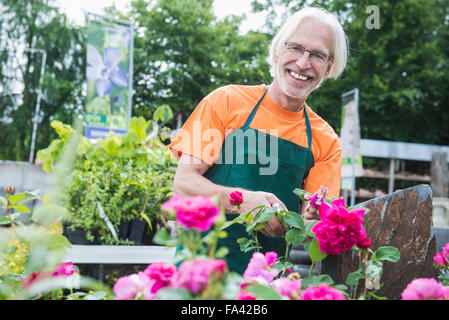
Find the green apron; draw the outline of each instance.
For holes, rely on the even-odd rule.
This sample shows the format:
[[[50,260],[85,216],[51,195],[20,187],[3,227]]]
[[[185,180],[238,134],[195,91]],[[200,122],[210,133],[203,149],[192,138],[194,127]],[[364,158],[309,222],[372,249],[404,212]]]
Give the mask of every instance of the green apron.
[[[243,127],[230,133],[225,139],[220,156],[221,161],[218,161],[203,175],[215,184],[231,187],[237,187],[254,191],[263,191],[272,193],[282,201],[290,211],[299,212],[299,198],[293,194],[294,188],[303,188],[303,182],[314,162],[311,146],[312,137],[309,120],[305,106],[303,107],[306,125],[308,148],[300,146],[292,142],[249,127],[268,89],[267,88],[247,119]],[[248,236],[244,225],[234,224],[226,229],[228,236],[224,239],[220,239],[217,247],[227,246],[229,252],[225,259],[230,270],[243,274],[252,256],[253,252],[242,253],[236,239]],[[259,232],[257,236],[262,248],[261,252],[274,251],[280,256],[284,256],[286,248],[285,240],[281,237],[269,237]],[[277,162],[277,170],[274,174],[264,175],[259,174],[274,164],[268,163],[267,159]],[[274,142],[277,146],[278,157],[274,160],[269,155]],[[232,220],[238,216],[235,214],[226,214],[227,220]]]

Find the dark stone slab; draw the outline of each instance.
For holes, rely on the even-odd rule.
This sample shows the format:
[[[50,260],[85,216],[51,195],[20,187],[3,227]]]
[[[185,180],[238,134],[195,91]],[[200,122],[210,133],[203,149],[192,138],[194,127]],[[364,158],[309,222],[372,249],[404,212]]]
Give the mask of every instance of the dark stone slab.
[[[429,185],[419,185],[414,187],[396,191],[390,194],[364,202],[359,204],[371,210],[369,214],[365,216],[363,226],[367,232],[367,236],[372,239],[372,247],[373,251],[382,246],[393,246],[399,249],[401,253],[401,259],[398,263],[384,262],[384,271],[380,282],[385,285],[375,294],[396,300],[400,299],[402,291],[415,278],[436,278],[439,273],[433,262],[433,257],[437,251],[435,235],[432,226],[432,191]],[[330,275],[336,283],[345,283],[347,275],[358,268],[358,258],[349,251],[339,256],[329,256],[323,260],[321,273]],[[363,288],[364,284],[360,282],[359,287]]]

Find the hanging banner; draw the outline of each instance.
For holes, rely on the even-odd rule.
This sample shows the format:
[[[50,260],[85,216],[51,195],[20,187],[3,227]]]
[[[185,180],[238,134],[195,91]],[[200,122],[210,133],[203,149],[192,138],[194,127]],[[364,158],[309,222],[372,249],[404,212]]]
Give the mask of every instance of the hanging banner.
[[[112,19],[89,14],[88,18],[87,39],[87,66],[86,70],[87,86],[87,92],[85,110],[85,135],[88,139],[95,140],[105,138],[110,131],[120,134],[128,132],[128,125],[131,114],[132,70],[132,48],[133,37],[132,26],[122,24],[127,21],[119,23]]]
[[[351,190],[355,187],[353,186],[355,177],[363,175],[362,157],[360,151],[360,130],[358,108],[358,88],[342,94],[342,100],[343,104],[342,111],[342,118],[340,137],[340,142],[342,146],[342,157],[343,159],[341,177],[342,179],[341,190]]]

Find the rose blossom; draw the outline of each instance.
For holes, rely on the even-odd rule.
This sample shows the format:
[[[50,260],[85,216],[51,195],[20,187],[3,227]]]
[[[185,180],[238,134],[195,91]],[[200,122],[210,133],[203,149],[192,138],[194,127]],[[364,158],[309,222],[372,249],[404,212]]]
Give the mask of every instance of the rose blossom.
[[[444,293],[442,284],[436,280],[432,278],[418,278],[409,283],[401,294],[402,300],[444,300]]]
[[[345,296],[337,289],[329,287],[326,283],[321,283],[318,287],[308,286],[302,293],[300,297],[301,300],[346,300]]]
[[[232,205],[237,206],[235,205],[240,205],[243,201],[243,196],[241,192],[239,191],[234,191],[229,194],[229,200],[231,204]]]
[[[155,281],[154,282],[151,288],[151,293],[156,293],[160,289],[168,286],[170,282],[171,278],[172,278],[176,271],[176,265],[167,264],[164,262],[156,262],[149,265],[143,272],[145,274],[151,279]]]
[[[292,300],[296,300],[299,299],[299,292],[301,288],[301,280],[292,280],[288,278],[284,277],[274,280],[271,284],[271,286],[280,294]]]
[[[269,284],[280,271],[269,267],[274,264],[275,264],[277,256],[277,252],[269,252],[265,253],[265,255],[259,252],[255,252],[252,256],[244,273],[243,276],[246,282],[255,282],[260,284],[265,285]]]
[[[69,276],[75,273],[75,269],[73,267],[73,262],[68,262],[66,263],[61,263],[59,266],[54,269],[51,275],[53,276],[51,277],[62,276]]]
[[[200,231],[207,231],[214,223],[216,218],[221,211],[215,206],[210,198],[199,196],[183,198],[177,195],[162,204],[163,209],[168,210],[174,210],[176,213],[176,221],[182,226],[188,229],[196,229]]]
[[[448,287],[443,287],[443,292],[444,298],[445,300],[449,300],[449,287],[447,286]]]
[[[176,288],[185,289],[195,294],[201,293],[203,291],[207,288],[212,278],[216,279],[222,277],[228,269],[225,261],[221,259],[209,259],[207,260],[195,259],[190,261],[184,261],[172,278],[170,286]]]
[[[151,288],[156,280],[152,280],[144,273],[139,271],[139,273],[126,276],[119,278],[113,286],[113,290],[117,300],[131,300],[135,299],[138,300],[143,298],[145,300],[150,300],[154,299],[154,294],[151,293]]]
[[[319,190],[308,199],[310,202],[310,206],[315,209],[319,208],[323,202],[324,199],[328,191],[328,188],[321,185]]]
[[[40,280],[48,278],[50,276],[49,273],[43,270],[39,270],[38,272],[34,272],[30,274],[26,277],[20,279],[20,284],[22,288],[22,289],[26,290],[36,282],[37,282]]]
[[[446,243],[443,247],[442,249],[444,254],[445,252],[446,256],[449,256],[449,243]]]
[[[364,211],[363,209],[354,209],[350,211],[347,210],[344,203],[344,199],[337,199],[332,202],[332,206],[327,205],[324,201],[319,208],[320,218],[321,220],[312,227],[312,232],[314,232],[319,243],[319,247],[321,251],[327,254],[341,254],[342,252],[350,249],[360,241],[366,237],[366,232],[362,226]]]
[[[249,285],[250,284],[245,283],[241,283],[239,286],[239,292],[237,298],[236,296],[236,300],[256,300],[257,298],[257,296],[244,290],[245,287]]]
[[[362,239],[357,243],[357,247],[361,249],[365,249],[370,247],[371,245],[371,239],[366,237]]]
[[[436,264],[440,267],[442,267],[446,266],[448,262],[445,255],[442,253],[436,253],[433,259]]]

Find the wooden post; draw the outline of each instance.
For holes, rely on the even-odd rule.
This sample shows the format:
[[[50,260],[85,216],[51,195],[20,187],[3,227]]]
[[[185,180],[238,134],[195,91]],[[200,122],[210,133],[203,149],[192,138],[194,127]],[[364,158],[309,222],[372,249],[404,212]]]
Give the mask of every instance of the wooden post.
[[[449,195],[448,189],[449,185],[448,167],[447,158],[447,152],[435,152],[432,154],[431,169],[431,185],[434,197],[448,197]]]
[[[394,190],[395,172],[395,159],[390,159],[389,176],[388,193],[392,193]]]

